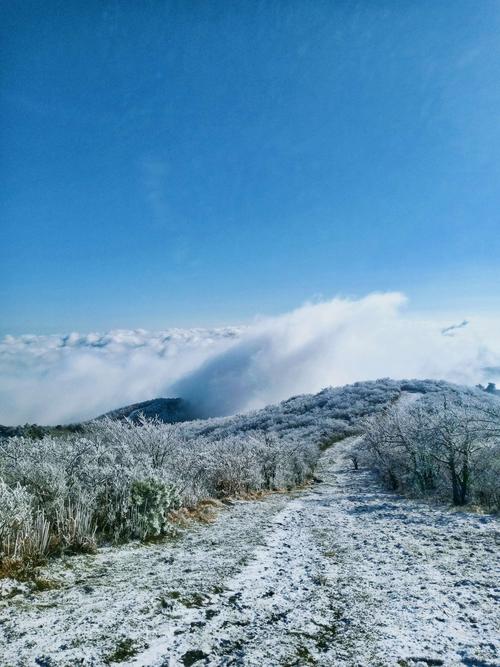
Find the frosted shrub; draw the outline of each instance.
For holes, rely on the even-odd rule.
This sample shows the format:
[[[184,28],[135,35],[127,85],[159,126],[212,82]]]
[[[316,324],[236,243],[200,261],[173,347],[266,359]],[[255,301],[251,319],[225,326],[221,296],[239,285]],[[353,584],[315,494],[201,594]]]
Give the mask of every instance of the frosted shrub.
[[[19,534],[25,531],[31,524],[32,515],[31,498],[29,492],[18,484],[11,489],[3,480],[0,480],[0,549],[2,553],[9,552],[15,544],[16,538]]]
[[[201,456],[206,477],[205,482],[210,494],[216,497],[221,497],[246,493],[252,490],[262,488],[262,481],[257,453],[246,438],[231,437],[215,443],[206,443]]]
[[[256,439],[256,454],[260,463],[260,471],[264,488],[269,489],[276,489],[286,486],[286,480],[287,476],[282,466],[286,463],[287,457],[287,453],[286,449],[275,436],[268,436],[264,434],[260,439]]]
[[[131,484],[129,504],[129,532],[131,537],[142,539],[164,535],[169,532],[168,516],[170,512],[180,506],[179,494],[174,486],[157,479],[150,478],[145,480],[136,480]]]
[[[57,537],[57,546],[62,550],[66,552],[82,552],[91,553],[95,551],[96,547],[96,542],[95,535],[97,526],[94,521],[94,515],[93,508],[83,501],[72,502],[68,501],[62,504],[57,513],[56,518],[55,529]]]
[[[37,502],[42,505],[47,513],[53,516],[57,508],[59,500],[66,495],[67,476],[65,472],[64,460],[67,452],[61,450],[61,443],[58,439],[47,436],[40,440],[34,440],[24,437],[11,438],[3,441],[0,459],[0,474],[7,483],[19,483],[26,488]]]
[[[482,457],[477,463],[476,473],[471,482],[472,497],[476,499],[481,506],[496,512],[500,511],[500,443],[498,442],[485,450]]]
[[[0,479],[0,566],[10,561],[38,561],[47,551],[49,540],[49,525],[44,516],[42,511],[34,512],[32,498],[28,491],[18,484],[11,488],[4,481]]]

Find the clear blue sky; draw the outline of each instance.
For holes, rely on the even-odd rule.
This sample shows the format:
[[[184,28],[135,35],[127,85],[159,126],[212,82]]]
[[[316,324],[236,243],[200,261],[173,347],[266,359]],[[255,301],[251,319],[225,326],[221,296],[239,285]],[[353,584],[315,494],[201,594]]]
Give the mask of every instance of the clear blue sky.
[[[373,290],[404,290],[418,309],[494,310],[500,306],[500,2],[484,0],[378,1],[195,2],[6,0],[0,6],[2,55],[1,108],[0,296],[2,333],[103,330],[115,327],[160,327],[238,323],[257,313],[282,312],[310,298],[360,295]]]

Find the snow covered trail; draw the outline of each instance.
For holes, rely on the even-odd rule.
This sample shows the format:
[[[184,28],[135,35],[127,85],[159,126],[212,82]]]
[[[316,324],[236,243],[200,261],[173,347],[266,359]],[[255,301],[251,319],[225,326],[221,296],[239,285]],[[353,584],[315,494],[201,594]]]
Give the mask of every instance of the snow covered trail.
[[[60,589],[19,595],[3,602],[0,611],[0,664],[53,666],[121,664],[172,667],[185,665],[283,667],[310,665],[329,666],[367,666],[463,665],[481,667],[500,665],[498,636],[499,558],[495,542],[497,523],[493,517],[453,512],[385,493],[368,471],[353,471],[348,457],[356,439],[347,439],[324,452],[317,474],[322,480],[290,496],[275,494],[261,501],[236,502],[212,525],[198,526],[173,543],[104,550],[94,557],[78,557],[52,564],[45,574],[62,582]]]

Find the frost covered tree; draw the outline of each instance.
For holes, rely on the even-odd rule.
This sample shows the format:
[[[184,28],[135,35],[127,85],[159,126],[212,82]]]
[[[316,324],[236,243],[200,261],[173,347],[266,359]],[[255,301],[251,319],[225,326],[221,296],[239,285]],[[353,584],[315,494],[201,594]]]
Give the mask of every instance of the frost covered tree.
[[[498,505],[500,487],[493,483],[490,473],[500,462],[500,401],[495,398],[486,400],[473,394],[454,391],[448,391],[429,395],[409,405],[395,405],[386,409],[382,415],[370,421],[364,439],[364,446],[371,464],[377,468],[382,477],[391,488],[423,495],[435,495],[449,498],[456,505],[463,505],[470,501],[477,501],[490,507]]]

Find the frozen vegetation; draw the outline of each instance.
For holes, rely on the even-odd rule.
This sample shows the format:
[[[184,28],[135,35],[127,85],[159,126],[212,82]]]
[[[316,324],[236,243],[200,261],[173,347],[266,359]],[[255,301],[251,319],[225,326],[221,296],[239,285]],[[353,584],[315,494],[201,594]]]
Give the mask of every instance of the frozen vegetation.
[[[117,663],[148,665],[253,665],[258,666],[347,665],[472,665],[486,667],[498,665],[496,634],[496,519],[491,515],[449,510],[453,503],[492,512],[498,504],[499,399],[479,391],[437,382],[380,380],[300,396],[246,415],[173,424],[105,420],[89,424],[84,432],[40,438],[14,437],[0,441],[0,546],[4,578],[0,586],[0,654],[5,665],[101,665]],[[394,495],[394,491],[447,502],[439,505]]]
[[[326,390],[315,396],[300,396],[248,415],[167,425],[159,421],[98,420],[86,425],[84,432],[68,433],[64,436],[45,435],[39,439],[22,436],[1,439],[0,444],[0,548],[2,570],[8,571],[20,566],[31,566],[50,554],[95,550],[99,543],[155,538],[170,533],[172,513],[184,508],[195,508],[199,502],[211,498],[219,499],[259,491],[294,488],[310,478],[318,458],[321,445],[354,431],[361,418],[374,413],[398,397],[400,390],[398,383],[383,381]]]
[[[446,391],[428,394],[416,402],[400,401],[386,408],[381,415],[367,419],[365,436],[359,449],[360,456],[365,456],[367,465],[376,470],[389,488],[418,496],[433,496],[457,505],[475,504],[490,511],[498,511],[500,507],[500,400],[487,394],[450,387]]]
[[[4,581],[5,600],[0,608],[0,653],[5,667],[139,665],[151,667],[202,666],[299,667],[314,665],[325,667],[424,667],[429,665],[498,667],[498,553],[495,542],[497,524],[493,516],[467,513],[404,498],[383,490],[374,476],[366,469],[355,470],[350,459],[358,444],[355,437],[341,441],[324,452],[317,468],[318,480],[313,486],[287,494],[271,494],[260,500],[235,500],[221,510],[214,524],[195,524],[174,541],[103,548],[94,556],[82,555],[55,559],[39,572],[43,585]]]

